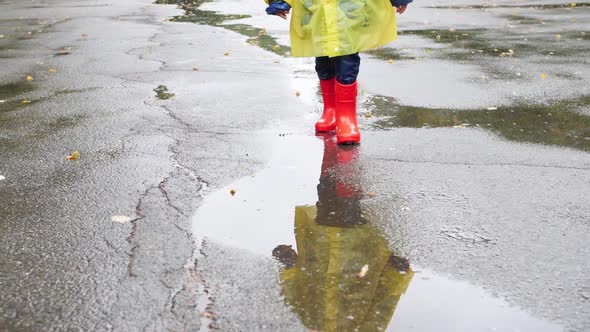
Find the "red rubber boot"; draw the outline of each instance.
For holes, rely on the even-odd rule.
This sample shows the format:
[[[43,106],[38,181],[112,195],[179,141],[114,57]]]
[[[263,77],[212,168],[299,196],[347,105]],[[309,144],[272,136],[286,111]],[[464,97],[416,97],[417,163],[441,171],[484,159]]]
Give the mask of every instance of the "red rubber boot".
[[[336,81],[336,122],[337,144],[351,144],[360,142],[361,136],[358,127],[356,112],[357,82],[355,82],[349,85],[343,85]]]
[[[333,78],[328,80],[320,80],[320,84],[323,100],[324,107],[322,117],[316,122],[315,126],[316,132],[328,132],[336,130],[336,119],[335,114],[336,110],[335,91],[335,83],[337,79]]]

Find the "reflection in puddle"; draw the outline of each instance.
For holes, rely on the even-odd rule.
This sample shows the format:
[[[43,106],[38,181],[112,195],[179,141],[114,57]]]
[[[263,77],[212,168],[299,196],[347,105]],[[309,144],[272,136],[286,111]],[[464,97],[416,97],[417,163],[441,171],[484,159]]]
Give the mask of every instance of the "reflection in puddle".
[[[319,331],[380,331],[386,328],[402,295],[411,281],[413,274],[406,259],[396,256],[389,250],[387,241],[361,214],[360,201],[362,197],[355,168],[346,167],[348,163],[355,162],[359,147],[339,148],[332,136],[324,138],[325,149],[318,191],[319,199],[315,206],[296,206],[295,211],[295,229],[297,252],[291,246],[279,245],[273,251],[273,255],[285,265],[281,277],[285,300],[294,310],[308,329]],[[347,169],[346,174],[331,173],[336,169]]]
[[[193,234],[208,241],[246,250],[267,257],[273,255],[283,264],[280,280],[284,299],[310,331],[544,331],[562,331],[557,324],[537,318],[480,288],[468,282],[453,280],[424,269],[410,268],[408,261],[391,250],[396,245],[387,242],[363,210],[363,200],[370,199],[370,194],[363,192],[359,170],[361,146],[338,147],[332,138],[289,135],[276,139],[277,134],[271,134],[268,141],[275,143],[269,166],[255,176],[242,179],[216,192],[207,195],[193,220]],[[318,172],[321,180],[317,185]]]

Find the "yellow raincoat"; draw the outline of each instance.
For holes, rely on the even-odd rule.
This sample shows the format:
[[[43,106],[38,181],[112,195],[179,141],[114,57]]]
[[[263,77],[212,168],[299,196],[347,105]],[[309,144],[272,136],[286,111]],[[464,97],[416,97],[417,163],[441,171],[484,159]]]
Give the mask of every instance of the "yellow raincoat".
[[[397,29],[395,11],[389,0],[285,0],[292,8],[292,14],[290,26],[290,32],[292,55],[300,57],[314,57],[327,56],[332,57],[351,54],[379,47],[397,38]]]
[[[294,266],[284,270],[281,276],[285,299],[293,308],[308,329],[325,332],[338,331],[354,331],[369,332],[385,330],[391,319],[401,295],[405,292],[413,276],[413,271],[399,272],[388,260],[391,255],[385,239],[369,224],[353,227],[340,227],[317,225],[316,220],[316,206],[297,206],[295,215],[296,239],[298,255]],[[365,276],[360,279],[357,275],[366,264],[370,268]]]

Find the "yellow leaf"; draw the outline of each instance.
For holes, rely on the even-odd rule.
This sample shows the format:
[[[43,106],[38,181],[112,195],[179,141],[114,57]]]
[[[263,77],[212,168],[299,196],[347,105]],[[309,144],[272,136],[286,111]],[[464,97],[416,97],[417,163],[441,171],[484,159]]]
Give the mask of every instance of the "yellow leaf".
[[[369,270],[369,266],[368,265],[364,265],[361,269],[362,270],[358,273],[356,275],[357,278],[361,278],[365,277],[365,276]]]
[[[393,59],[389,59],[388,62],[390,64],[394,63],[393,62]]]
[[[299,92],[301,91],[297,91],[295,92],[296,96],[298,96],[299,97],[301,93]]]
[[[576,3],[572,2],[570,4],[571,9],[572,8],[576,7]]]
[[[543,73],[540,75],[541,79],[546,79],[548,75],[544,73]]]
[[[33,77],[31,76],[27,76],[26,79],[28,81],[33,81]]]
[[[54,73],[58,70],[51,68],[47,70],[49,71],[47,72]]]
[[[230,52],[226,52],[225,51],[224,56],[229,56]]]
[[[31,103],[31,101],[25,98],[25,100],[24,98],[21,102],[21,104],[27,104]]]
[[[66,157],[67,160],[78,160],[79,158],[80,152],[78,151],[74,151],[72,154]]]
[[[272,49],[273,49],[273,51],[277,52],[280,48],[280,46],[278,45],[274,45]]]
[[[235,189],[231,189],[230,192],[230,193],[233,197],[236,193],[236,190]]]

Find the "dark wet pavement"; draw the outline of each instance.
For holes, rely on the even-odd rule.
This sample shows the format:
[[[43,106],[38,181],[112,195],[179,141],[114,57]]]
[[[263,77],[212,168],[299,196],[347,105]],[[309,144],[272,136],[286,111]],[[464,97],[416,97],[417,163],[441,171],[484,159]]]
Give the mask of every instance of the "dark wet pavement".
[[[363,55],[359,97],[363,144],[347,149],[336,146],[331,137],[316,137],[312,131],[320,107],[312,60],[287,58],[287,23],[263,14],[263,5],[242,1],[195,2],[180,9],[139,0],[122,3],[106,0],[91,4],[65,0],[56,2],[1,3],[0,46],[0,199],[2,238],[0,330],[195,330],[250,331],[347,330],[433,331],[586,331],[590,325],[587,231],[590,223],[590,139],[587,4],[499,1],[419,2],[400,18],[400,39],[389,47]],[[78,149],[79,161],[64,158]]]

